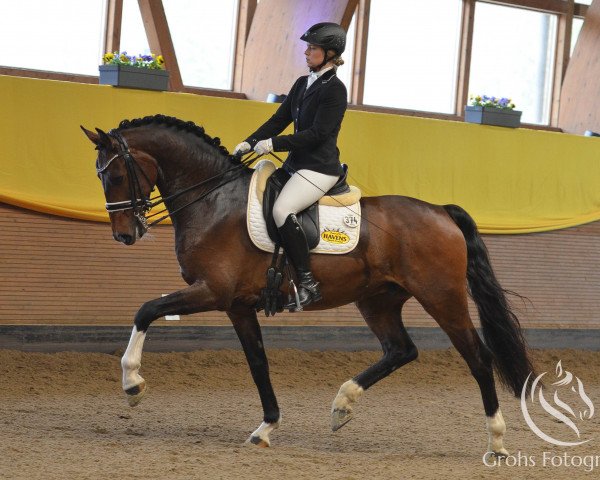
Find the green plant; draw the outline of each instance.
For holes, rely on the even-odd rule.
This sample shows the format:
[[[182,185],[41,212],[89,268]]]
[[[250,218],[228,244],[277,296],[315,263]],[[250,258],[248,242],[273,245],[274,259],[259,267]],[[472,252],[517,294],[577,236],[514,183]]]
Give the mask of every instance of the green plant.
[[[116,52],[113,53],[109,52],[103,55],[103,64],[108,65],[126,65],[140,68],[155,69],[165,69],[163,55],[154,55],[156,54],[145,55],[129,56],[126,51],[120,52],[122,53]]]
[[[504,97],[498,97],[483,95],[470,95],[469,100],[469,105],[474,106],[489,107],[512,110],[515,106],[511,99]]]

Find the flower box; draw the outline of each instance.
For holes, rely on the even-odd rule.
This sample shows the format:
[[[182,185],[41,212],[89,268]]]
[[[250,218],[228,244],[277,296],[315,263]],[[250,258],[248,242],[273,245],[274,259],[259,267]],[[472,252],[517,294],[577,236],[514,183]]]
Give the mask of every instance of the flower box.
[[[168,85],[169,75],[167,71],[160,69],[155,69],[143,68],[125,65],[108,64],[99,66],[99,83],[118,87],[144,89],[163,91],[168,90]]]
[[[490,125],[515,128],[519,127],[522,112],[517,110],[500,108],[485,106],[465,106],[465,122]]]

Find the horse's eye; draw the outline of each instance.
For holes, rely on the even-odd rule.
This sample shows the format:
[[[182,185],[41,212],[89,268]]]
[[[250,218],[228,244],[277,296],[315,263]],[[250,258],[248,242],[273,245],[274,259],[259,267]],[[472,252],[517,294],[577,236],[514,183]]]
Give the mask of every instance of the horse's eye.
[[[111,175],[109,175],[108,180],[109,184],[115,186],[121,185],[123,182],[124,176],[120,175],[115,176]]]

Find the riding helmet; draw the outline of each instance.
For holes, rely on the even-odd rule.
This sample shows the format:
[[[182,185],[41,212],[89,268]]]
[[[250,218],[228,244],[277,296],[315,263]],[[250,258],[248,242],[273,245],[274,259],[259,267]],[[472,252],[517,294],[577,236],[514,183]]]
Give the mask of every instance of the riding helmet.
[[[330,50],[334,50],[338,56],[344,53],[346,41],[346,32],[339,24],[326,22],[316,24],[307,30],[300,38],[302,40],[308,43],[322,47],[325,51]]]

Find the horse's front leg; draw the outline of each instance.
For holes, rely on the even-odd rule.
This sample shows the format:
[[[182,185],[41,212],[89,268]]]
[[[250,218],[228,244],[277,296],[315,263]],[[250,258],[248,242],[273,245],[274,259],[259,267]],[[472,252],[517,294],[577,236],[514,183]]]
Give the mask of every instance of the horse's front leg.
[[[280,426],[280,412],[270,379],[268,362],[264,348],[260,327],[255,310],[251,308],[227,313],[241,342],[251,373],[258,390],[263,409],[264,415],[262,424],[254,431],[246,442],[262,447],[270,447],[270,433]]]
[[[129,405],[133,407],[139,404],[147,391],[147,384],[139,373],[143,346],[147,330],[153,321],[163,316],[173,314],[188,314],[217,309],[214,296],[204,283],[199,283],[157,299],[144,303],[135,316],[133,329],[128,346],[121,360],[123,375],[122,383]]]

